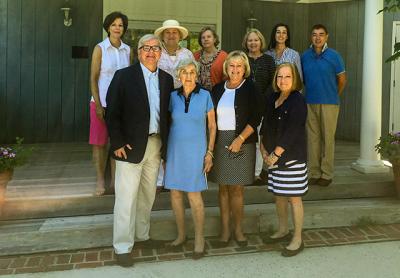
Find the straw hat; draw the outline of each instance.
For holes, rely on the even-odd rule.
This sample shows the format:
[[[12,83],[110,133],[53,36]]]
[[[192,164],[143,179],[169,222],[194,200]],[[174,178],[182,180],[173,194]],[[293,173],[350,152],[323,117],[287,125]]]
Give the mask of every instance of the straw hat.
[[[180,25],[178,21],[177,20],[169,19],[170,20],[165,20],[162,25],[162,26],[155,30],[154,34],[160,37],[160,36],[164,30],[169,29],[178,29],[181,35],[181,39],[185,39],[188,35],[188,30]]]

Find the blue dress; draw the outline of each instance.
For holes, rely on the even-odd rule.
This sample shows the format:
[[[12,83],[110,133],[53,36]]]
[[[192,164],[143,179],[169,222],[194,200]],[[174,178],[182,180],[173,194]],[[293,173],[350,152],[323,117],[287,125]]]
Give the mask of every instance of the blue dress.
[[[207,114],[213,107],[212,99],[209,92],[201,88],[198,84],[187,101],[182,93],[182,87],[171,93],[169,109],[172,121],[169,134],[166,162],[165,181],[165,188],[172,189],[188,192],[199,192],[207,189],[207,180],[205,174],[203,173],[204,159],[207,149],[207,137],[206,133],[207,127],[206,122]]]

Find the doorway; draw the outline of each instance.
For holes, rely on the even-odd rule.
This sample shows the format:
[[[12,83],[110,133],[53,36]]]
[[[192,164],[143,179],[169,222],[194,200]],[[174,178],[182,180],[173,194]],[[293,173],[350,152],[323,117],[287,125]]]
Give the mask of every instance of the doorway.
[[[390,109],[390,119],[389,132],[396,132],[400,130],[400,60],[397,60],[391,63],[391,72],[392,72],[391,76]],[[393,21],[392,45],[400,41],[400,21]]]

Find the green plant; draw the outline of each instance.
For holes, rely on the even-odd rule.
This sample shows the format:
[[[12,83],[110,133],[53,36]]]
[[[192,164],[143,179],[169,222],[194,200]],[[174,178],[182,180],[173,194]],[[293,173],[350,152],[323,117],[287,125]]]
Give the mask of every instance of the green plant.
[[[352,224],[353,226],[362,227],[374,225],[376,225],[379,223],[371,218],[372,217],[366,216],[362,216],[353,221]]]
[[[18,166],[22,165],[27,162],[26,161],[31,153],[32,153],[33,149],[31,148],[24,147],[22,144],[23,140],[23,138],[18,138],[17,136],[16,140],[16,144],[15,144],[11,146],[0,146],[0,172],[3,172],[7,170],[11,170]]]
[[[396,162],[400,162],[400,132],[395,132],[397,133],[389,133],[385,136],[380,137],[379,142],[375,147],[375,149],[382,157],[387,159],[393,163]]]

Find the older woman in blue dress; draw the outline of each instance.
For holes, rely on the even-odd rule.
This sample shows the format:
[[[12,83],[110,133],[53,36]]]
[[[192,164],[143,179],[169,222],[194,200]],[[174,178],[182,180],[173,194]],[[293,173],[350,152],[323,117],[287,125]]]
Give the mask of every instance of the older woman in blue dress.
[[[268,44],[268,49],[266,53],[274,58],[276,65],[279,65],[283,63],[290,63],[295,64],[299,73],[301,80],[302,78],[302,72],[301,61],[300,56],[298,52],[291,48],[290,39],[290,33],[289,26],[283,23],[277,23],[273,28],[271,32],[269,46]]]
[[[207,181],[206,176],[213,164],[213,154],[216,131],[215,114],[211,96],[209,92],[203,89],[196,83],[198,75],[199,67],[197,63],[192,59],[184,59],[177,65],[177,76],[183,85],[171,94],[169,110],[171,114],[171,123],[167,151],[165,177],[165,187],[171,190],[171,203],[176,219],[178,234],[176,240],[171,243],[169,247],[175,248],[183,245],[186,241],[185,222],[185,210],[183,200],[184,191],[186,192],[190,203],[195,230],[195,237],[193,259],[200,259],[204,254],[204,237],[203,233],[204,219],[204,207],[201,192],[207,188]],[[209,135],[207,143],[207,127]]]
[[[269,166],[268,177],[268,190],[274,194],[278,219],[278,231],[263,241],[266,243],[273,243],[291,240],[289,244],[282,252],[282,256],[288,257],[296,255],[303,250],[304,246],[302,239],[302,230],[304,214],[302,200],[302,196],[308,192],[307,167],[306,137],[305,126],[307,114],[307,107],[303,95],[299,92],[302,88],[302,83],[296,66],[291,63],[284,63],[278,66],[273,83],[273,87],[276,92],[267,101],[262,127],[260,134],[261,138],[261,150],[265,163]],[[292,217],[294,225],[294,231],[293,235],[290,234],[288,226],[288,206],[289,202],[292,210]]]

